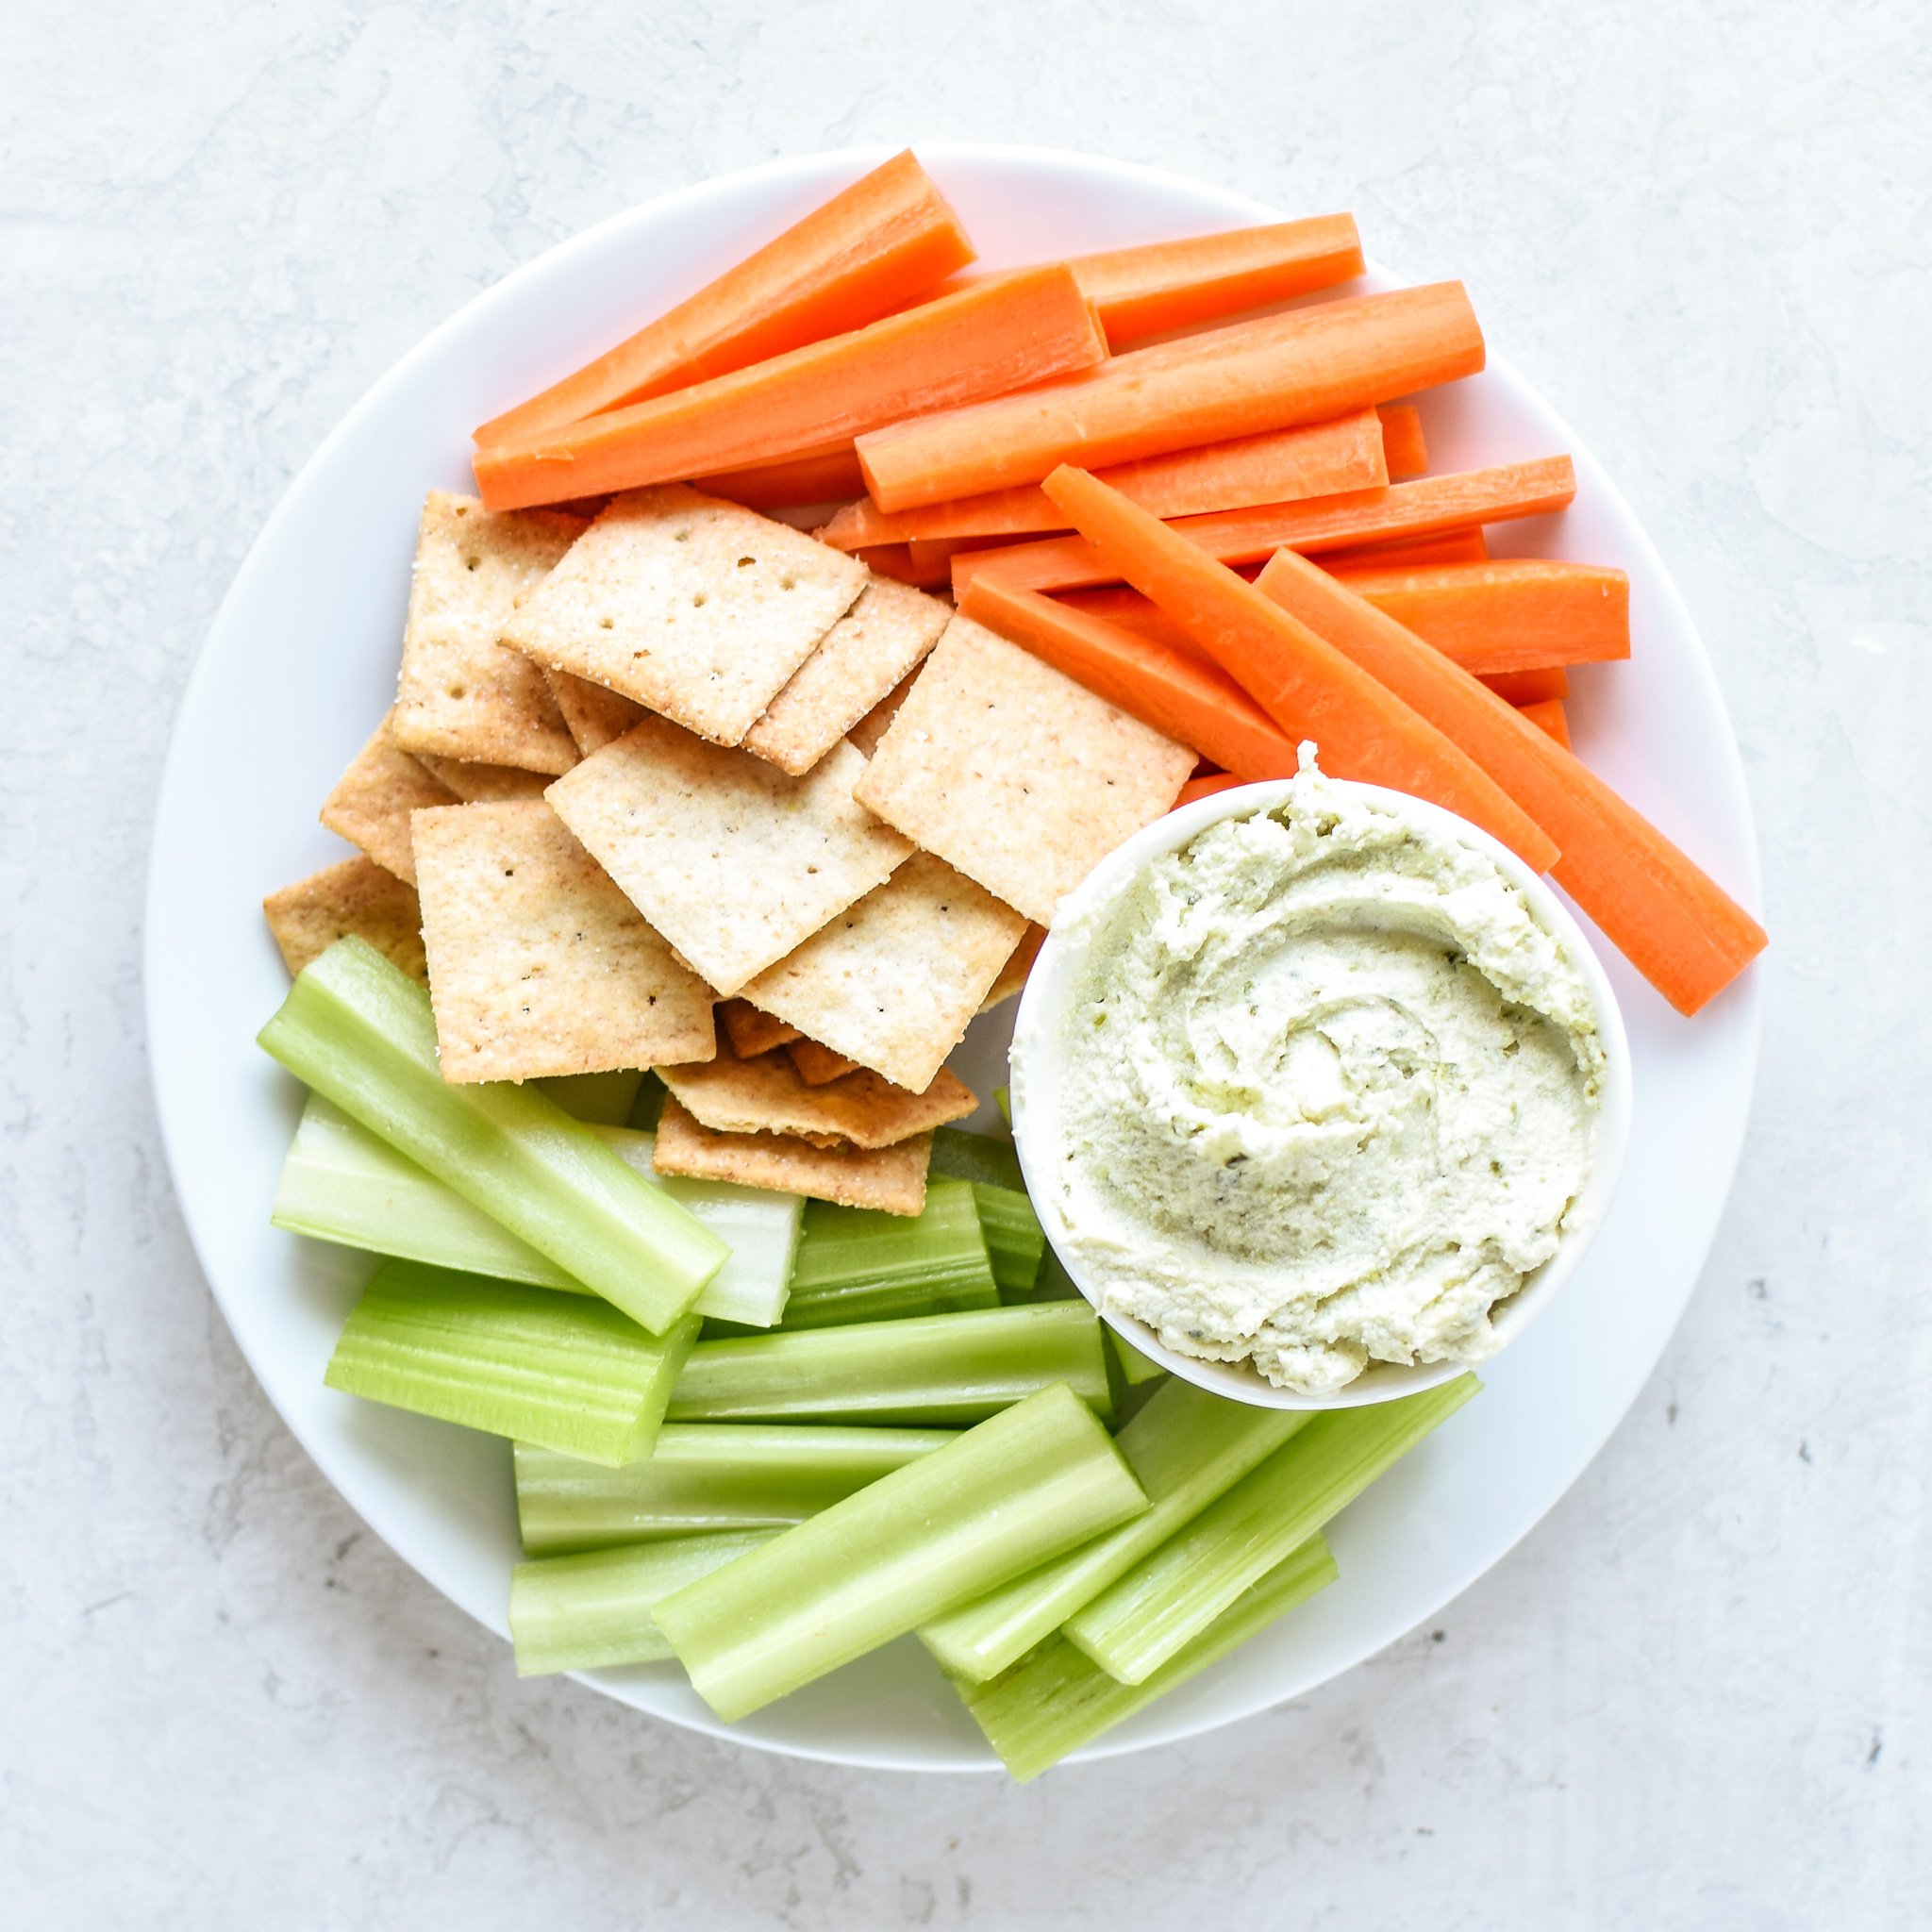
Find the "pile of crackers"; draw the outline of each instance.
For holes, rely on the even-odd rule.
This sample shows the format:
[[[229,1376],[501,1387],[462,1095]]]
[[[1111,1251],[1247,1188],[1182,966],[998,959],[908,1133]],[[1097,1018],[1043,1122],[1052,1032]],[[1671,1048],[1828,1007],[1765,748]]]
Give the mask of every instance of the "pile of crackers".
[[[1017,991],[1059,901],[1108,850],[1171,808],[1195,756],[928,594],[885,578],[796,528],[681,485],[619,495],[590,519],[548,510],[489,514],[475,498],[433,492],[423,509],[395,703],[328,797],[320,817],[363,854],[269,896],[264,909],[291,973],[344,934],[359,934],[429,986],[444,1077],[458,1084],[655,1068],[668,1090],[654,1157],[661,1173],[735,1181],[908,1215],[923,1208],[931,1128],[973,1111],[977,1098],[942,1065],[976,1012]]]

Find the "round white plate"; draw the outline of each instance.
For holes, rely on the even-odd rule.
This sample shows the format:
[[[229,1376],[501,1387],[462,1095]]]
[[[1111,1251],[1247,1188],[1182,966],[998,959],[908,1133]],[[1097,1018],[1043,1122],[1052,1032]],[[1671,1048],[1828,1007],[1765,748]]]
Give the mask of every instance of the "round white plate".
[[[226,598],[187,689],[158,801],[149,891],[145,968],[152,1060],[163,1138],[191,1236],[237,1341],[286,1422],[354,1509],[430,1582],[491,1629],[504,1632],[508,1571],[518,1555],[507,1444],[326,1391],[322,1371],[369,1261],[271,1229],[269,1208],[301,1095],[252,1042],[287,984],[258,908],[263,893],[345,854],[315,822],[318,806],[392,696],[417,513],[426,487],[468,488],[469,428],[626,333],[885,156],[855,151],[771,165],[674,193],[565,243],[477,298],[391,371],[324,443],[268,522]],[[1535,1329],[1493,1365],[1487,1391],[1337,1522],[1332,1536],[1341,1580],[1237,1654],[1106,1738],[1101,1756],[1197,1733],[1307,1691],[1431,1616],[1509,1550],[1580,1474],[1636,1396],[1675,1324],[1711,1242],[1740,1147],[1756,1059],[1759,1001],[1750,975],[1694,1021],[1681,1020],[1606,947],[1633,1046],[1637,1111],[1617,1204],[1584,1268]],[[1572,715],[1581,754],[1748,904],[1757,891],[1754,836],[1735,742],[1691,623],[1651,545],[1606,475],[1521,380],[1494,360],[1488,374],[1424,403],[1433,466],[1459,467],[1569,450],[1578,462],[1579,500],[1565,517],[1501,534],[1497,547],[1622,565],[1632,576],[1634,661],[1575,672]],[[991,264],[1281,218],[1247,198],[1145,169],[1055,151],[946,145],[921,151]],[[984,1769],[992,1757],[923,1652],[908,1639],[726,1730],[669,1667],[602,1673],[589,1681],[643,1711],[759,1746],[834,1761],[908,1769]],[[965,1075],[995,1086],[1005,1043],[995,1015],[961,1049]]]

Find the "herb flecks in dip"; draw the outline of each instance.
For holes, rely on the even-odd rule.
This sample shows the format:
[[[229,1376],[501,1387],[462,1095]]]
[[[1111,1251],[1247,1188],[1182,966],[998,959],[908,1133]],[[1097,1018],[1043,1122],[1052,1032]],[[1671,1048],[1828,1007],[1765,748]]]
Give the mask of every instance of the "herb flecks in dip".
[[[1589,984],[1490,858],[1415,813],[1329,785],[1306,748],[1290,800],[1272,811],[1219,823],[1145,872],[1126,897],[1100,911],[1064,1074],[1061,1201],[1076,1263],[1107,1307],[1140,1317],[1176,1351],[1223,1361],[1247,1358],[1275,1385],[1309,1393],[1336,1390],[1374,1359],[1399,1363],[1480,1360],[1496,1347],[1489,1313],[1555,1252],[1563,1220],[1591,1171],[1603,1058]]]

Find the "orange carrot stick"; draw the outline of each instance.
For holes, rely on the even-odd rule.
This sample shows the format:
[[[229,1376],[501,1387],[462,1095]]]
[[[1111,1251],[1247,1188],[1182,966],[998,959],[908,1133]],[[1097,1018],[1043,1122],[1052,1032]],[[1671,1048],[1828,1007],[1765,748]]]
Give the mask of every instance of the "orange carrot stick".
[[[858,452],[872,498],[884,510],[898,510],[1040,481],[1058,463],[1112,466],[1194,446],[1318,421],[1479,371],[1485,358],[1481,333],[1460,283],[1446,283],[1320,304],[1122,355],[1096,371],[1016,395],[877,428],[858,438]]]
[[[1767,942],[1762,927],[1675,847],[1532,722],[1336,577],[1285,550],[1272,560],[1254,589],[1321,636],[1459,742],[1562,847],[1552,874],[1641,973],[1682,1012],[1694,1012],[1732,980]]]
[[[1383,431],[1385,460],[1389,481],[1407,480],[1425,474],[1429,462],[1419,409],[1411,404],[1385,404],[1377,407]]]
[[[1566,750],[1571,748],[1572,742],[1565,708],[1561,700],[1551,699],[1518,707],[1522,714]]]
[[[1113,586],[1060,592],[1052,601],[1104,620],[1119,628],[1153,641],[1200,650],[1185,628],[1152,601],[1131,587]],[[996,583],[997,577],[983,581]]]
[[[694,478],[695,486],[708,493],[760,511],[836,502],[842,505],[863,494],[864,485],[855,453],[849,443],[831,450],[788,458],[771,464]]]
[[[1097,473],[1111,486],[1161,518],[1321,496],[1381,485],[1387,481],[1381,427],[1375,412],[1365,408],[1324,424],[1304,425],[1181,451]],[[847,551],[879,542],[945,538],[1013,536],[1065,529],[1065,515],[1038,485],[1028,485],[897,513],[881,512],[866,498],[848,506],[822,533],[825,541]]]
[[[1323,551],[1316,559],[1325,568],[1334,571],[1349,567],[1391,568],[1488,560],[1490,555],[1484,531],[1478,526],[1409,541]]]
[[[1228,674],[1195,647],[1153,641],[1034,592],[1011,589],[995,581],[978,583],[960,605],[962,614],[1010,639],[1132,715],[1245,779],[1291,775],[1297,767],[1297,747]]]
[[[929,590],[942,588],[950,580],[950,561],[944,559],[922,568],[910,555],[909,545],[891,543],[857,553],[874,572],[917,588]]]
[[[1620,570],[1542,559],[1504,559],[1478,564],[1398,569],[1333,568],[1352,589],[1474,674],[1492,674],[1562,664],[1626,658],[1630,653],[1628,577]]]
[[[1377,490],[1176,520],[1172,529],[1219,561],[1232,564],[1261,560],[1280,548],[1321,551],[1379,538],[1428,534],[1463,525],[1546,513],[1564,508],[1574,497],[1574,469],[1567,456],[1484,470],[1427,477]],[[984,572],[1024,588],[1049,591],[1109,582],[1118,573],[1083,539],[1076,535],[973,553],[955,565],[956,588]]]
[[[891,313],[972,260],[974,253],[955,214],[909,150],[861,178],[618,347],[475,431],[476,442],[519,441],[553,427],[730,373],[823,338],[846,333]]]
[[[1546,870],[1557,854],[1554,841],[1461,748],[1402,699],[1241,577],[1202,552],[1184,536],[1082,471],[1062,467],[1047,479],[1047,489],[1112,568],[1174,617],[1291,740],[1313,739],[1332,774],[1386,785],[1442,805],[1491,830],[1539,870]]]
[[[1203,797],[1214,795],[1251,781],[1230,773],[1219,772],[1194,776],[1185,782],[1175,800],[1174,809],[1191,804]]]
[[[477,452],[473,462],[483,499],[491,509],[511,508],[764,464],[831,445],[911,413],[985,397],[1097,363],[1106,346],[1069,269],[1052,265],[972,289],[672,393]]]
[[[1480,675],[1480,681],[1507,703],[1518,707],[1532,703],[1562,700],[1570,695],[1570,684],[1567,672],[1561,664]]]

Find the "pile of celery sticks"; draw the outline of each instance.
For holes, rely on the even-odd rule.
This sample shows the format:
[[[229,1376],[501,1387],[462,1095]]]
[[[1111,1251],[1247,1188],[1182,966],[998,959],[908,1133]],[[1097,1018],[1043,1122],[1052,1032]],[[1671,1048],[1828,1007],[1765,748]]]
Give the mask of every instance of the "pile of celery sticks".
[[[1249,1407],[1172,1379],[1109,1336],[1049,1255],[1008,1142],[940,1129],[925,1212],[908,1219],[652,1173],[647,1084],[623,1090],[630,1126],[589,1120],[596,1084],[450,1085],[441,1078],[427,992],[358,939],[342,940],[303,971],[259,1043],[312,1091],[275,1204],[276,1224],[385,1257],[346,1323],[326,1379],[350,1393],[511,1438],[525,1560],[510,1578],[509,1623],[525,1674],[675,1660],[720,1716],[737,1720],[894,1639],[916,1632],[1012,1774],[1029,1779],[1219,1658],[1336,1577],[1323,1525],[1477,1388],[1472,1375],[1395,1402],[1319,1414]]]

